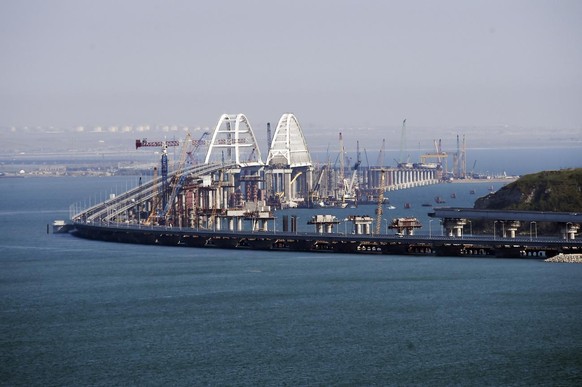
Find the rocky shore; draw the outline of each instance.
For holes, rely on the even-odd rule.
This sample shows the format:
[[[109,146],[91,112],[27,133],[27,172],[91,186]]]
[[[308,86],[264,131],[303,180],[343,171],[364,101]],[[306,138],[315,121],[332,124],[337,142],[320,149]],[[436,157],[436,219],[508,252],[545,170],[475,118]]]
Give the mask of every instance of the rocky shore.
[[[544,260],[545,262],[564,263],[582,263],[582,254],[565,254],[561,253],[551,258]]]

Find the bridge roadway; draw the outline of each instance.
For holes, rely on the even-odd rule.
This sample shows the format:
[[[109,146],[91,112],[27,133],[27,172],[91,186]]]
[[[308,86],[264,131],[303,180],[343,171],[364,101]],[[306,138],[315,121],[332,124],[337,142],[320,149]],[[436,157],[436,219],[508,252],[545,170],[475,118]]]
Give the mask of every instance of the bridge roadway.
[[[467,222],[473,220],[479,220],[492,221],[494,225],[494,230],[496,222],[501,222],[504,235],[508,233],[511,239],[516,239],[516,233],[522,223],[530,223],[530,227],[539,222],[548,222],[561,223],[564,230],[564,234],[569,239],[575,239],[577,233],[582,223],[582,213],[574,212],[521,211],[515,210],[492,210],[449,207],[438,207],[433,209],[429,216],[443,219],[443,224],[448,234],[460,237],[463,235],[463,229]]]
[[[158,178],[146,182],[140,186],[135,187],[106,201],[97,204],[81,211],[75,211],[75,213],[71,218],[74,222],[82,220],[89,222],[104,220],[108,221],[115,217],[116,215],[134,207],[138,204],[151,199],[158,194],[162,184],[162,179]],[[183,170],[179,170],[168,173],[168,179],[169,181],[179,173],[181,174],[206,175],[216,172],[222,169],[236,168],[238,164],[232,163],[227,164],[215,163],[211,163],[187,167]]]
[[[445,218],[457,218],[499,221],[513,221],[536,222],[548,222],[571,223],[582,223],[582,213],[572,212],[558,212],[536,211],[500,210],[489,210],[452,207],[435,207],[433,212],[428,215],[432,217]]]
[[[551,257],[560,253],[582,253],[582,241],[553,238],[503,238],[491,236],[468,237],[420,236],[359,235],[336,233],[317,233],[265,231],[240,231],[234,232],[159,226],[127,225],[115,223],[83,222],[75,222],[73,234],[84,238],[107,241],[155,245],[262,250],[378,254],[460,256],[519,258],[538,257]]]

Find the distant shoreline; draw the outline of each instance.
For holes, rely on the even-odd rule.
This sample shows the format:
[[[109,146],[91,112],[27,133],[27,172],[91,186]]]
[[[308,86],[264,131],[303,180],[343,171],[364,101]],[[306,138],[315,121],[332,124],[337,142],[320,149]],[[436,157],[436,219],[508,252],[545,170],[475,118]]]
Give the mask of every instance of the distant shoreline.
[[[447,182],[448,183],[458,184],[461,183],[492,183],[505,182],[510,183],[515,181],[519,179],[519,177],[509,177],[505,178],[499,178],[477,179],[457,179]]]

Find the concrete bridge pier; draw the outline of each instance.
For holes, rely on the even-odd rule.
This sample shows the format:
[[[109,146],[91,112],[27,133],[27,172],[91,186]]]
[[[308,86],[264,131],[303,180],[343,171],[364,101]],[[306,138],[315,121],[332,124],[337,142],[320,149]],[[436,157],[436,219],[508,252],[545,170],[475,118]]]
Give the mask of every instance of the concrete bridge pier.
[[[242,217],[238,217],[234,216],[236,217],[228,217],[228,223],[229,231],[242,231],[243,229],[242,224]]]
[[[517,229],[520,227],[520,221],[509,221],[505,229],[509,234],[509,238],[515,238]]]
[[[318,234],[329,233],[329,234],[333,233],[333,226],[340,223],[339,222],[336,217],[332,215],[318,215],[311,217],[313,218],[306,223],[311,224],[315,226],[315,229]]]
[[[228,227],[229,231],[242,231],[242,221],[244,216],[244,212],[240,210],[227,210],[226,218],[228,222]]]
[[[252,231],[260,231],[267,232],[268,230],[268,219],[260,218],[252,218],[251,221],[251,227]]]
[[[443,218],[443,225],[446,231],[449,236],[459,237],[459,238],[463,236],[463,228],[467,223],[467,219],[461,219]]]
[[[374,220],[374,219],[368,216],[351,216],[347,219],[352,220],[354,232],[357,235],[367,235],[371,234],[371,226]]]
[[[564,239],[571,240],[575,240],[576,236],[577,233],[580,227],[580,225],[569,222],[564,225],[562,229],[563,231]]]

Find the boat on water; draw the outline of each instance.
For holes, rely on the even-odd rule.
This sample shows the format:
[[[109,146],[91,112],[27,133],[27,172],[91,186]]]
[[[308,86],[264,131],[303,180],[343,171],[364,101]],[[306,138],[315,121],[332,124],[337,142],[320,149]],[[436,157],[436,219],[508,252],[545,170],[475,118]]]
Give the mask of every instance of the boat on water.
[[[73,229],[73,226],[65,221],[66,220],[55,220],[52,225],[52,233],[55,234],[63,233],[67,233]],[[49,225],[47,225],[47,233],[49,233]]]

